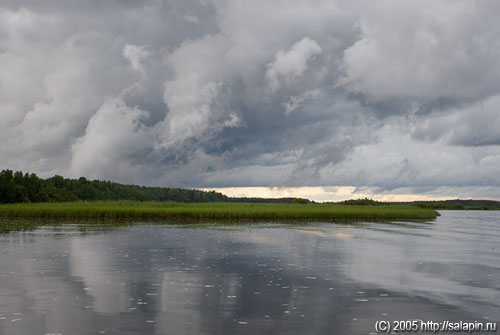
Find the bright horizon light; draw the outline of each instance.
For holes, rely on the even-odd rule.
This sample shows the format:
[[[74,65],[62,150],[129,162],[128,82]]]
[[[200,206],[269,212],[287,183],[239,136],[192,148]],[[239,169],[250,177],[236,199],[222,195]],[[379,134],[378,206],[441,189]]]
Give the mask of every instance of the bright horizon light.
[[[271,198],[284,198],[289,197],[300,198],[304,198],[318,202],[335,202],[353,199],[362,199],[367,198],[379,201],[388,202],[430,201],[437,201],[457,199],[473,199],[466,196],[434,195],[403,193],[376,193],[376,190],[367,188],[357,188],[353,186],[331,186],[323,187],[317,186],[315,187],[238,187],[216,188],[203,188],[202,191],[214,191],[219,192],[229,197],[248,197]],[[487,199],[490,200],[499,200],[497,199]]]

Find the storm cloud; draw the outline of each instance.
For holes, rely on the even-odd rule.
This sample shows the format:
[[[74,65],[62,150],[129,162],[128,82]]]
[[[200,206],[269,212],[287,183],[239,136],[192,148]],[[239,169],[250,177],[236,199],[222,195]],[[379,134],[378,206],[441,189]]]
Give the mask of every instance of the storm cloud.
[[[496,1],[456,1],[280,0],[276,1],[208,0],[49,1],[5,0],[0,6],[0,167],[35,172],[43,176],[58,174],[153,185],[210,188],[248,186],[352,186],[361,190],[394,191],[435,194],[436,190],[470,190],[469,196],[499,197],[500,181],[497,177],[500,160],[500,3]]]

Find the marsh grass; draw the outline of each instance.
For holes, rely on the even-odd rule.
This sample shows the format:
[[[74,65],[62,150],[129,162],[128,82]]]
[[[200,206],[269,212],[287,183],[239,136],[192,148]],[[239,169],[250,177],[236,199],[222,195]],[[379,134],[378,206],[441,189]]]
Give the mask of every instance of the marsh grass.
[[[158,202],[116,201],[99,201],[91,202],[7,204],[0,205],[0,218],[53,218],[76,219],[169,219],[204,220],[308,220],[347,221],[395,221],[430,220],[439,215],[435,210],[425,209],[402,205],[372,206],[349,206],[333,204],[266,204],[244,203],[192,203]]]

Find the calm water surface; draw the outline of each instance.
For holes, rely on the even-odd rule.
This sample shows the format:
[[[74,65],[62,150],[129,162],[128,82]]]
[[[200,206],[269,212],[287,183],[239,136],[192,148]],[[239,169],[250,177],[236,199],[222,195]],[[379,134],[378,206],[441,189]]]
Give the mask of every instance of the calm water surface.
[[[442,216],[430,224],[412,223],[397,225],[370,223],[356,225],[318,224],[303,226],[276,225],[185,227],[144,224],[117,228],[109,231],[86,229],[73,225],[40,228],[32,231],[0,234],[0,334],[330,334],[373,334],[375,321],[418,319],[426,321],[458,320],[488,322],[500,321],[500,212],[443,212]]]

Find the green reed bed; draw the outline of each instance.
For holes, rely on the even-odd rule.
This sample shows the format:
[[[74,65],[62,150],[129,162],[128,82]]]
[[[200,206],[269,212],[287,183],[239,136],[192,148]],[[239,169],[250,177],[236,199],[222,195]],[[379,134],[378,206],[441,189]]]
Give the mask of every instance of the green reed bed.
[[[292,220],[296,219],[315,220],[350,221],[395,221],[426,220],[433,219],[439,215],[435,210],[429,209],[416,208],[409,206],[384,205],[380,206],[350,206],[331,204],[272,204],[238,203],[189,203],[161,202],[111,201],[101,201],[97,202],[45,203],[15,204],[6,204],[0,205],[0,218],[32,218],[101,219],[199,219],[258,220]]]

